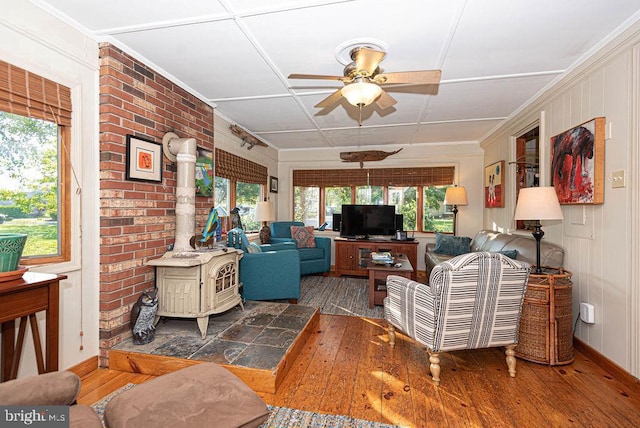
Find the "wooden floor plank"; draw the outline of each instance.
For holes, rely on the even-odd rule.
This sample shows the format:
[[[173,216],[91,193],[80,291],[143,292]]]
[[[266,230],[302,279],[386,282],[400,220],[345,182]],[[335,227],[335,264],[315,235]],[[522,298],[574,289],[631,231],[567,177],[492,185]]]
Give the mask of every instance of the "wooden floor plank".
[[[433,383],[429,370],[429,363],[428,354],[424,348],[419,346],[412,341],[404,340],[396,340],[396,346],[397,350],[395,356],[396,360],[405,362],[409,376],[409,385],[411,393],[415,426],[447,426],[447,420],[440,394],[439,388]]]
[[[349,415],[351,410],[351,406],[358,365],[362,350],[360,343],[362,336],[362,327],[364,324],[359,317],[348,317],[347,324],[345,328],[340,346],[341,351],[336,357],[323,397],[320,408],[324,412],[335,414]]]
[[[268,403],[275,406],[288,406],[292,396],[294,395],[301,382],[304,378],[305,374],[325,331],[332,322],[332,317],[321,316],[315,330],[308,338],[300,354],[293,363],[292,367],[280,386],[277,394],[268,394],[259,392],[259,395]]]
[[[388,334],[385,332],[383,348],[383,354],[384,358],[383,363],[383,389],[382,412],[383,422],[388,423],[399,423],[402,425],[416,425],[416,420],[415,409],[413,405],[413,392],[411,387],[411,383],[409,367],[402,358],[398,358],[397,354],[401,354],[406,351],[402,349],[406,344],[403,342],[398,342],[393,349],[388,343]]]
[[[340,316],[321,315],[319,323],[276,392],[259,394],[269,404],[336,414],[413,427],[544,426],[621,426],[640,426],[640,386],[619,381],[578,351],[573,364],[552,367],[518,359],[516,379],[508,377],[503,349],[441,353],[441,384],[437,388],[430,379],[428,355],[424,348],[402,335],[398,335],[395,348],[389,347],[385,322]],[[83,377],[79,403],[91,404],[128,383],[142,383],[155,376],[115,370],[99,369]]]
[[[343,317],[332,317],[330,322],[322,331],[319,342],[315,347],[315,351],[304,375],[301,379],[297,389],[291,400],[299,403],[300,409],[307,410],[315,410],[319,409],[335,360],[336,356],[339,351],[344,331],[347,325],[347,320]]]
[[[383,348],[384,344],[381,337],[384,332],[378,319],[378,322],[373,321],[365,322],[362,328],[362,334],[360,343],[361,347],[361,354],[358,364],[350,415],[357,418],[374,421],[381,421],[382,403],[382,396]]]

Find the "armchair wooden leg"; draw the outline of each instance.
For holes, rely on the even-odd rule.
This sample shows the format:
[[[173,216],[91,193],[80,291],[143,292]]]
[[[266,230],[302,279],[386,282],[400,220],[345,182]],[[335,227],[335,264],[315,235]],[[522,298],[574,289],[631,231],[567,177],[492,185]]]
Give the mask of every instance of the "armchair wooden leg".
[[[393,347],[394,347],[395,343],[395,338],[396,336],[395,331],[395,327],[391,324],[387,322],[388,326],[389,342],[390,346]]]
[[[430,356],[429,358],[430,364],[430,370],[432,375],[432,379],[436,386],[438,386],[440,381],[440,370],[441,372],[439,353],[435,353],[427,349]]]
[[[516,346],[515,344],[514,344],[506,346],[505,352],[506,356],[506,360],[508,368],[509,375],[512,377],[516,377],[516,363],[515,352],[514,350]]]

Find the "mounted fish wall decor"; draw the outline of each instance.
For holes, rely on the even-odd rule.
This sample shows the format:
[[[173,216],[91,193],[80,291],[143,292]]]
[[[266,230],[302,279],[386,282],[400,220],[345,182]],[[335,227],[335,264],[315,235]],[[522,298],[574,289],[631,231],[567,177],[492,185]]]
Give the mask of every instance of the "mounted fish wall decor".
[[[386,159],[388,156],[396,154],[402,150],[402,148],[396,151],[390,152],[381,151],[377,150],[372,150],[353,152],[340,152],[340,158],[345,162],[359,162],[361,169],[365,161],[380,161]]]

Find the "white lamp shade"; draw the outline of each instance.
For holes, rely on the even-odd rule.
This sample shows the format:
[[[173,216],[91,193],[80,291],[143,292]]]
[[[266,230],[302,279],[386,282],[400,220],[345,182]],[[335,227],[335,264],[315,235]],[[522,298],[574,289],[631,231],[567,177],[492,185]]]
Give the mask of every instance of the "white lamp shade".
[[[355,106],[366,106],[372,103],[382,92],[381,88],[375,84],[361,81],[361,82],[352,83],[342,88],[341,93],[347,100],[351,104]]]
[[[273,203],[269,201],[261,201],[256,204],[254,220],[263,222],[275,220],[275,211]]]
[[[466,190],[464,186],[458,186],[454,187],[449,187],[446,191],[444,200],[444,204],[449,205],[453,205],[464,206],[468,204],[467,195]]]
[[[564,218],[557,196],[556,192],[554,187],[530,187],[521,189],[519,193],[514,218],[516,220],[561,220]]]

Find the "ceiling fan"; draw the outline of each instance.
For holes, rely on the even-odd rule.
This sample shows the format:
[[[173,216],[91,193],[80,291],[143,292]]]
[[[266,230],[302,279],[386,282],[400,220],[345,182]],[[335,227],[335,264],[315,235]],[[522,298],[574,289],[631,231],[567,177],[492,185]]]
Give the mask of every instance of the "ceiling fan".
[[[375,102],[382,110],[394,105],[398,102],[380,87],[384,85],[395,84],[439,84],[441,77],[441,70],[424,70],[386,73],[381,71],[379,65],[386,55],[386,52],[361,46],[350,50],[350,56],[353,61],[344,67],[343,76],[301,74],[292,74],[287,77],[291,79],[302,79],[335,80],[342,81],[346,86],[336,91],[317,104],[315,108],[325,108],[337,103],[343,96],[351,104],[360,108],[360,113],[363,107]]]

